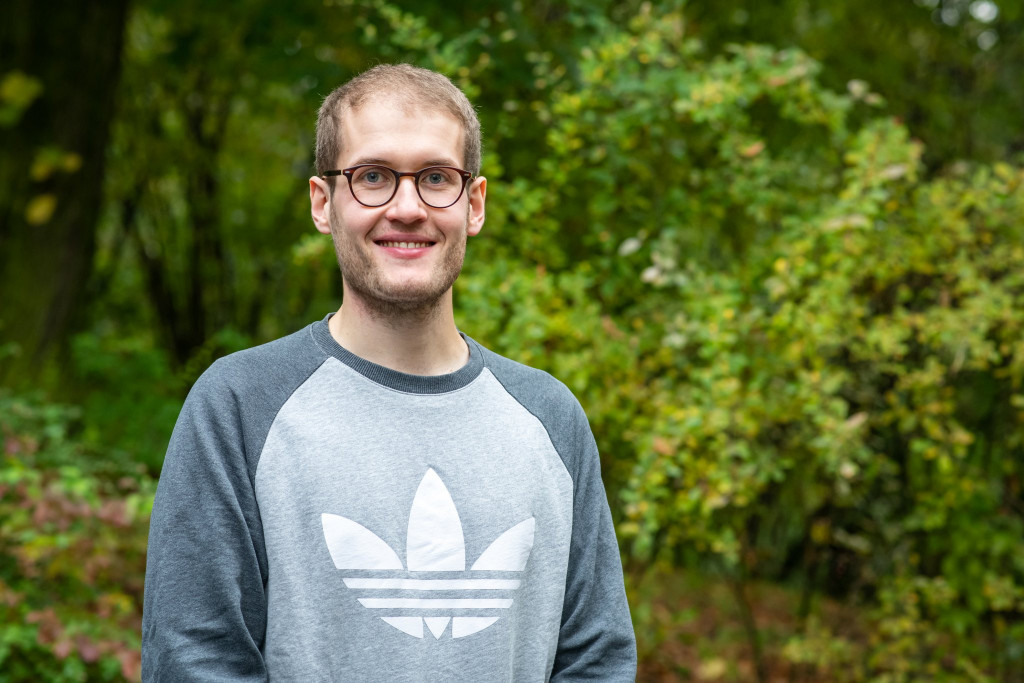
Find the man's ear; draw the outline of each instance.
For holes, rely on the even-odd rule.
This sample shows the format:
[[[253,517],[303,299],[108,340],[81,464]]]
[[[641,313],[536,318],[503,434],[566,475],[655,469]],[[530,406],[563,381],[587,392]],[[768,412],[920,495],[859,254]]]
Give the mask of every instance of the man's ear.
[[[309,178],[311,210],[312,219],[317,230],[324,234],[331,234],[330,224],[331,202],[330,190],[325,180],[317,176]]]
[[[486,178],[481,176],[475,179],[467,190],[469,198],[469,212],[467,228],[467,232],[469,236],[476,236],[481,230],[485,221]]]

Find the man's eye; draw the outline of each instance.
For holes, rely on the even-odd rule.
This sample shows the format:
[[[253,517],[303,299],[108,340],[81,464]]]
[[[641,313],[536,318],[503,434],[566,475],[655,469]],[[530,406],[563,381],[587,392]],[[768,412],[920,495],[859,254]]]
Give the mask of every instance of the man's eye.
[[[353,177],[353,181],[359,185],[365,187],[385,187],[390,186],[392,180],[387,169],[382,167],[367,167],[357,171]]]
[[[452,183],[453,179],[450,174],[442,170],[437,170],[425,174],[422,178],[422,183],[427,186],[436,187],[447,185]]]

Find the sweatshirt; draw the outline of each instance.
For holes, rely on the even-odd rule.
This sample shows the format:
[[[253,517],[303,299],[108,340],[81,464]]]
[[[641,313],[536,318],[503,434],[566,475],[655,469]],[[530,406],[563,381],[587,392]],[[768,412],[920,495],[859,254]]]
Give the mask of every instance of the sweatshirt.
[[[601,477],[597,448],[583,410],[567,388],[548,374],[505,359],[466,337],[469,362],[451,375],[423,376],[404,374],[354,356],[333,340],[325,318],[285,338],[217,360],[198,380],[188,396],[171,437],[152,513],[144,600],[142,657],[144,681],[631,681],[635,679],[636,650],[613,526]]]

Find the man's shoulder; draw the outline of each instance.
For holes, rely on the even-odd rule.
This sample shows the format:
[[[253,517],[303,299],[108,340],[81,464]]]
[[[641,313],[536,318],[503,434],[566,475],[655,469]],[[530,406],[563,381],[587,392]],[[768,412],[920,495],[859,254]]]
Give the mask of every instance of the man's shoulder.
[[[533,402],[564,404],[570,406],[578,404],[571,390],[561,381],[546,371],[529,366],[501,355],[474,341],[483,355],[483,364],[506,389],[510,393],[518,399],[522,396]]]
[[[484,366],[495,378],[509,395],[538,420],[547,432],[553,446],[574,479],[580,474],[580,470],[596,462],[597,452],[587,418],[579,402],[567,386],[549,373],[506,358],[473,341],[481,351]]]
[[[576,451],[581,444],[591,438],[588,421],[580,404],[569,388],[562,382],[547,372],[504,357],[474,342],[481,351],[484,366],[496,379],[510,396],[542,423],[557,450],[564,459]]]
[[[233,394],[237,396],[252,397],[274,392],[271,387],[283,388],[300,384],[322,363],[326,356],[317,346],[311,334],[309,325],[293,333],[260,345],[229,354],[218,359],[198,378],[189,395],[201,396]]]

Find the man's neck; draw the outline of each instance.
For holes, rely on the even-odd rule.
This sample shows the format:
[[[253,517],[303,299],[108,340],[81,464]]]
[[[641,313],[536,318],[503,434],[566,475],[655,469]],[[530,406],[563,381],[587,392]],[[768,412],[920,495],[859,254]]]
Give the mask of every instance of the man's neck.
[[[348,297],[338,311],[329,321],[329,329],[334,339],[348,351],[368,361],[403,373],[429,376],[445,374],[456,371],[469,361],[469,349],[455,327],[450,290],[433,310],[411,312],[407,315],[382,317],[367,309],[357,297]]]

